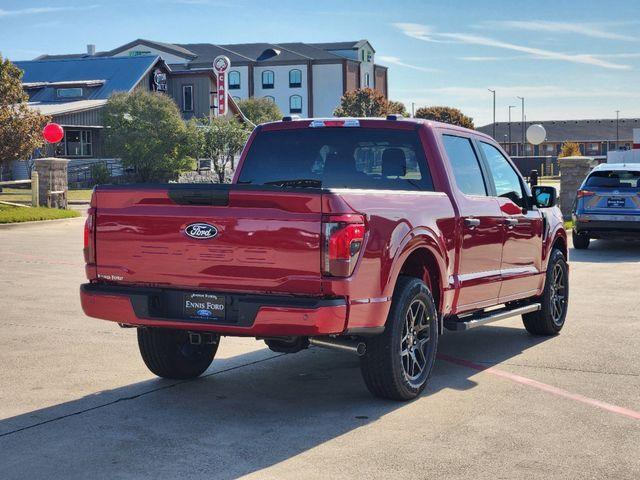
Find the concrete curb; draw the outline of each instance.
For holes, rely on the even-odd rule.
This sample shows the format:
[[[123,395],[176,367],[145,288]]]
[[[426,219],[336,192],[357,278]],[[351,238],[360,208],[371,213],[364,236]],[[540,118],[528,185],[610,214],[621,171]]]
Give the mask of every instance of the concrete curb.
[[[60,219],[44,220],[28,221],[24,222],[4,223],[0,224],[0,230],[6,229],[10,229],[20,227],[26,227],[39,225],[44,224],[58,224],[64,222],[76,222],[81,220],[84,221],[86,216],[81,215],[78,217],[66,218]]]

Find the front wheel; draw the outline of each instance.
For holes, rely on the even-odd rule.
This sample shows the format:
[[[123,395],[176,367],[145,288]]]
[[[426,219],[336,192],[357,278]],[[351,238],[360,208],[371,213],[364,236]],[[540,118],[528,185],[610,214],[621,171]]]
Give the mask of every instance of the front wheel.
[[[189,337],[189,332],[182,330],[178,330],[155,328],[138,328],[138,341],[140,352],[144,362],[151,372],[160,377],[171,379],[189,379],[197,377],[206,371],[212,362],[217,351],[219,340],[219,334],[207,334],[207,341],[199,344],[193,344]]]
[[[563,253],[557,249],[553,249],[548,264],[543,294],[540,298],[541,308],[540,310],[523,315],[523,322],[527,331],[536,335],[555,335],[559,333],[565,322],[568,308],[569,292],[568,267]]]
[[[400,277],[397,283],[384,332],[378,336],[368,339],[366,353],[361,359],[361,369],[366,386],[373,395],[394,400],[409,400],[418,396],[425,387],[430,376],[435,362],[438,338],[437,310],[431,293],[423,281],[410,277]]]

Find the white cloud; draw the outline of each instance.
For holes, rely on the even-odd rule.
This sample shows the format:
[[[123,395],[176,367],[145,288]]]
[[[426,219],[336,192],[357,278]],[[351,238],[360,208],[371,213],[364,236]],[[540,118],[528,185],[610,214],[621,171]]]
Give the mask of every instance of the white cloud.
[[[489,62],[511,60],[515,60],[526,59],[531,58],[523,55],[521,56],[501,56],[503,57],[497,56],[468,56],[458,57],[460,60],[476,62]]]
[[[8,10],[0,9],[0,18],[13,16],[28,15],[49,13],[53,13],[65,11],[71,11],[86,10],[93,9],[98,7],[98,5],[85,5],[83,6],[77,6],[55,7],[36,7],[26,8],[15,10]]]
[[[423,25],[411,23],[396,23],[395,25],[406,35],[423,41],[434,42],[450,41],[450,42],[490,47],[524,53],[531,57],[545,59],[563,61],[573,63],[590,65],[610,69],[630,69],[631,67],[627,65],[611,62],[590,54],[570,54],[549,50],[525,46],[498,40],[488,37],[470,34],[453,32],[454,33],[436,33],[430,27]]]
[[[529,20],[531,21],[505,21],[485,22],[479,27],[486,26],[496,28],[502,28],[518,30],[523,30],[539,32],[566,33],[575,34],[594,38],[629,41],[636,41],[640,40],[637,36],[632,36],[616,33],[613,25],[589,23],[581,23]]]
[[[382,62],[399,66],[419,71],[426,72],[436,72],[441,71],[436,69],[424,67],[403,62],[400,58],[393,56],[377,55],[376,59]]]

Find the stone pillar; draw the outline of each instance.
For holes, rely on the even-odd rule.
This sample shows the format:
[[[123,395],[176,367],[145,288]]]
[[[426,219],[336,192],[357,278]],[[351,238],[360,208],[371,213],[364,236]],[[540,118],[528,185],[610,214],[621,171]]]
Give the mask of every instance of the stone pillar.
[[[575,201],[578,189],[587,175],[598,163],[596,160],[589,157],[565,157],[558,159],[560,174],[560,208],[565,219],[570,219],[571,215],[571,211]]]
[[[34,160],[34,168],[38,174],[39,194],[39,206],[46,206],[56,208],[67,209],[68,179],[68,164],[69,160],[57,158],[43,158]]]

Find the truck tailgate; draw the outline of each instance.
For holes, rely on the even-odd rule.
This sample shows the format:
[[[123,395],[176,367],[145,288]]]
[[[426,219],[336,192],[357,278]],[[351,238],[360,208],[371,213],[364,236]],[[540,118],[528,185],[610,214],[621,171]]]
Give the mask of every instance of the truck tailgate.
[[[321,255],[321,192],[310,189],[302,189],[282,191],[266,188],[258,190],[235,185],[170,185],[159,186],[125,186],[99,187],[96,191],[96,262],[98,278],[115,283],[194,288],[221,291],[271,292],[316,295],[321,293],[320,259]],[[199,223],[207,224],[203,227],[192,226]],[[207,232],[207,225],[215,227]]]

